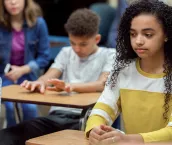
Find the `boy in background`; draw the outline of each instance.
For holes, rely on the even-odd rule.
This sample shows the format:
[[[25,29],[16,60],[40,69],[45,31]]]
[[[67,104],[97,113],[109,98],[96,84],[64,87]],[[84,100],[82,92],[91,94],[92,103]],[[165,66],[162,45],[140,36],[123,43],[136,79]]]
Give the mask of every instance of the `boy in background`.
[[[69,36],[71,46],[62,49],[58,55],[48,71],[36,81],[25,81],[20,85],[31,91],[37,90],[41,93],[44,93],[46,89],[53,91],[63,91],[72,92],[72,91],[81,93],[84,92],[101,92],[104,88],[105,83],[108,75],[112,67],[113,57],[115,53],[115,49],[107,49],[102,47],[98,47],[97,43],[98,44],[101,38],[100,34],[98,34],[99,18],[95,13],[90,10],[86,9],[79,9],[72,13],[65,25],[65,28]],[[26,140],[43,135],[62,130],[67,129],[79,129],[79,121],[81,109],[61,107],[52,107],[50,110],[50,114],[46,117],[40,117],[30,121],[24,122],[13,127],[6,129],[0,131],[0,140],[1,144],[8,145],[23,145]],[[62,80],[57,79],[61,76]]]

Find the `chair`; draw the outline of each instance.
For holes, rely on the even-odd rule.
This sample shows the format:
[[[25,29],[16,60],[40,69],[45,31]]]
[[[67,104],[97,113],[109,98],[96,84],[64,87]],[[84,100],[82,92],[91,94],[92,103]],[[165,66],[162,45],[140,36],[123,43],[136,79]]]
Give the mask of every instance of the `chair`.
[[[109,31],[111,27],[113,21],[115,17],[116,11],[116,9],[106,3],[95,3],[91,5],[90,6],[89,8],[100,16],[100,20],[99,33],[100,33],[102,37],[100,43],[98,44],[102,45],[106,45]]]
[[[50,35],[49,38],[50,46],[50,50],[51,60],[54,60],[57,55],[63,47],[68,46],[70,45],[69,38],[65,36],[54,36]]]

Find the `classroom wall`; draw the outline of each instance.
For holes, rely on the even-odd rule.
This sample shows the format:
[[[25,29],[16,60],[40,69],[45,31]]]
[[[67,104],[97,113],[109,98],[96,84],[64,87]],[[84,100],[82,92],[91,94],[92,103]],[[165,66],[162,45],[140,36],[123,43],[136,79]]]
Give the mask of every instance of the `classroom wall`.
[[[56,35],[67,36],[67,34],[64,29],[64,25],[70,14],[75,10],[79,8],[88,7],[93,3],[98,2],[107,2],[107,0],[35,0],[41,7],[43,11],[45,20],[46,20],[48,27],[50,35]]]
[[[116,7],[118,3],[118,0],[108,0],[108,2],[111,6]]]

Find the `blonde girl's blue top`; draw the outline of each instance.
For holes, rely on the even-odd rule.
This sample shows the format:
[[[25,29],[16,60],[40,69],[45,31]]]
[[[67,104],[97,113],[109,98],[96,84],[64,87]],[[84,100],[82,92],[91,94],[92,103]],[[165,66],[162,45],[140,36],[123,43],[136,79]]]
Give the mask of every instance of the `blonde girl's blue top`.
[[[38,17],[37,20],[36,24],[32,27],[28,27],[26,23],[23,25],[23,29],[25,38],[24,47],[24,64],[25,64],[29,65],[32,71],[31,73],[27,74],[31,80],[35,80],[45,68],[49,65],[50,57],[49,42],[48,35],[48,31],[47,26],[44,19],[42,17]],[[4,69],[7,63],[10,63],[11,54],[12,44],[12,31],[10,31],[0,26],[0,71],[0,75],[1,77],[4,73]]]

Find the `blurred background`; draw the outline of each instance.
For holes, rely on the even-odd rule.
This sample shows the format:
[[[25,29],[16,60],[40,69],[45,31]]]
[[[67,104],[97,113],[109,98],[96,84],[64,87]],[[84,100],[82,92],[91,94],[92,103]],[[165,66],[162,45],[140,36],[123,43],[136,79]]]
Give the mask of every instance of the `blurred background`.
[[[108,3],[113,6],[116,6],[117,0],[34,0],[38,3],[39,3],[43,11],[44,17],[47,23],[49,29],[49,33],[50,35],[54,35],[67,36],[67,34],[64,29],[64,24],[68,18],[71,13],[75,10],[79,8],[88,7],[86,8],[90,7],[91,4],[99,2],[103,2]]]

